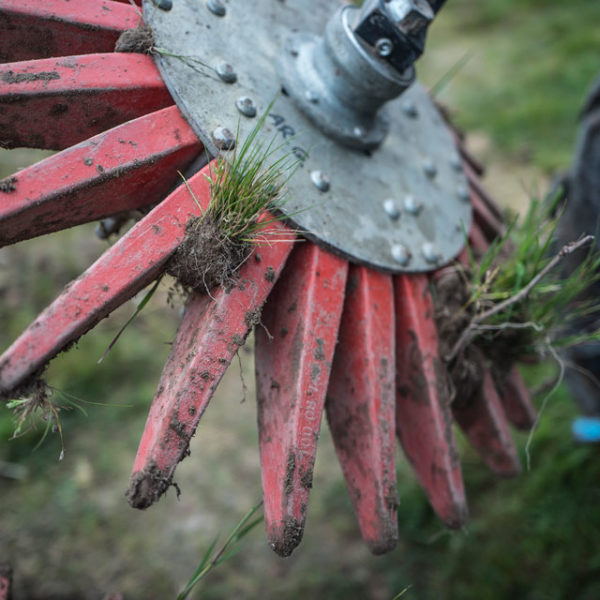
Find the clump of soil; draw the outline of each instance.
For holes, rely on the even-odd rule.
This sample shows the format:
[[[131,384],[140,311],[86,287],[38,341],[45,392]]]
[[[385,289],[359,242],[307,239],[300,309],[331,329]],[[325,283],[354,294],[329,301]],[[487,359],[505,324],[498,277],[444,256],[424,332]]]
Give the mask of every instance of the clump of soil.
[[[468,327],[476,313],[476,307],[470,301],[470,284],[468,272],[454,268],[449,268],[443,272],[435,283],[434,293],[435,319],[439,335],[439,351],[446,364],[449,375],[451,388],[451,398],[459,402],[468,402],[482,386],[484,368],[489,366],[496,377],[501,378],[510,371],[513,364],[527,353],[526,349],[532,347],[532,330],[525,328],[506,328],[491,332],[487,335],[476,335],[451,359],[447,358],[462,334]],[[519,314],[515,314],[514,321],[520,322]]]
[[[51,390],[43,378],[37,372],[19,386],[11,390],[0,390],[0,402],[6,402],[13,411],[15,419],[15,428],[13,436],[17,437],[35,425],[37,420],[49,421],[55,418],[58,427],[58,410],[51,402]]]
[[[218,286],[222,286],[227,290],[235,286],[237,282],[237,271],[247,258],[251,250],[250,244],[246,243],[236,242],[226,235],[209,212],[202,216],[191,220],[187,224],[185,237],[168,264],[167,273],[176,278],[186,294],[195,292],[206,293]]]
[[[0,192],[8,193],[16,191],[17,178],[14,176],[7,178],[0,181]]]
[[[473,308],[468,303],[470,296],[468,286],[467,274],[456,269],[450,268],[443,272],[435,283],[434,301],[435,305],[435,319],[439,336],[439,350],[442,358],[449,355],[452,348],[473,317]],[[461,401],[468,401],[480,387],[483,380],[484,359],[482,353],[470,343],[456,358],[447,364],[452,390],[451,396],[453,400]]]
[[[36,373],[30,377],[23,383],[17,387],[10,390],[4,390],[0,389],[0,401],[19,400],[28,400],[24,405],[28,405],[30,413],[37,408],[42,408],[47,405],[51,392],[50,388],[40,374]]]
[[[144,470],[134,473],[131,478],[129,487],[125,495],[129,503],[133,508],[146,509],[157,501],[160,497],[170,486],[175,485],[171,477],[165,475],[154,462],[151,462]]]
[[[283,534],[274,541],[271,542],[271,546],[278,555],[282,557],[287,557],[291,555],[293,551],[298,545],[302,539],[303,536],[304,524],[292,517],[288,517],[284,520],[283,527]]]
[[[152,54],[155,42],[153,32],[147,24],[143,24],[138,27],[126,30],[120,35],[115,45],[115,52],[126,53]]]

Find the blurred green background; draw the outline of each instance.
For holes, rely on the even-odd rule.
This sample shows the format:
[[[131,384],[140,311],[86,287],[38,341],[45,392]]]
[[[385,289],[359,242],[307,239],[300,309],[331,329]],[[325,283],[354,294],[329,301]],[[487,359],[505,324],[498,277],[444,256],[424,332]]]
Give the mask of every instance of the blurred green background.
[[[178,322],[178,308],[167,308],[167,284],[162,284],[156,295],[100,366],[96,362],[136,305],[130,302],[50,365],[48,381],[58,392],[78,397],[87,417],[77,409],[62,413],[66,457],[59,463],[60,443],[55,433],[33,452],[44,428],[9,442],[14,425],[9,411],[0,408],[0,560],[14,564],[16,600],[61,598],[98,599],[118,590],[128,599],[175,598],[216,533],[226,533],[260,497],[251,340],[240,354],[249,392],[244,403],[238,362],[234,361],[204,417],[191,447],[192,456],[180,465],[176,479],[183,491],[179,501],[172,492],[154,508],[142,513],[129,508],[123,495],[148,408]],[[305,539],[290,559],[282,560],[270,552],[260,527],[251,534],[241,553],[214,572],[198,587],[197,598],[301,598],[389,600],[405,589],[404,599],[600,599],[600,465],[598,447],[575,445],[570,434],[570,421],[577,412],[564,387],[550,399],[532,446],[532,469],[513,481],[499,480],[490,475],[465,442],[460,445],[472,519],[463,532],[447,532],[433,514],[404,459],[399,455],[399,548],[384,557],[372,557],[361,541],[327,429],[323,424]],[[443,88],[437,98],[448,106],[455,122],[469,133],[468,144],[488,166],[487,186],[503,203],[519,210],[533,194],[544,193],[553,174],[568,169],[576,136],[578,112],[587,89],[600,70],[600,3],[596,0],[449,0],[430,33],[427,53],[418,67],[421,79],[432,87],[459,62],[463,66]],[[108,247],[93,236],[93,224],[0,250],[0,347],[5,348],[56,293]],[[4,150],[0,155],[0,178],[38,159],[46,154]],[[551,374],[552,366],[540,366],[524,373],[533,386]],[[521,451],[526,440],[517,434]]]

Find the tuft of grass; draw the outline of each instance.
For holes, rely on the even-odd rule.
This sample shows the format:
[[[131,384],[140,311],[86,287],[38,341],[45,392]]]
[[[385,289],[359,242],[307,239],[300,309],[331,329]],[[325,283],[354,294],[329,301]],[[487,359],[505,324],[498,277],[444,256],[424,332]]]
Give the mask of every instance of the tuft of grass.
[[[38,377],[28,384],[17,394],[17,398],[8,400],[6,404],[7,409],[13,412],[14,420],[14,428],[11,440],[22,436],[35,429],[39,423],[45,423],[42,435],[33,450],[39,448],[51,431],[59,434],[61,450],[59,456],[59,461],[63,460],[65,451],[62,422],[60,416],[60,411],[77,409],[86,416],[88,415],[81,405],[81,401],[73,396],[52,388],[42,379]]]
[[[184,240],[177,250],[166,271],[176,278],[185,292],[197,291],[210,293],[211,289],[219,285],[230,287],[235,284],[237,272],[247,259],[256,243],[292,242],[296,233],[290,230],[289,234],[275,234],[267,229],[268,225],[284,219],[279,211],[286,201],[285,187],[300,161],[290,153],[281,152],[281,146],[275,146],[275,135],[270,140],[259,135],[273,103],[267,109],[243,143],[239,144],[239,124],[234,148],[224,155],[219,156],[210,168],[207,178],[211,192],[210,202],[201,215],[188,223]],[[191,188],[184,179],[189,192],[200,207]]]
[[[594,331],[573,335],[568,333],[569,328],[587,315],[600,310],[600,303],[583,295],[590,286],[599,280],[600,255],[591,244],[594,236],[584,236],[560,248],[556,248],[555,235],[562,214],[556,210],[556,201],[542,202],[534,198],[521,224],[515,219],[504,236],[496,240],[478,261],[469,248],[470,262],[468,275],[469,299],[464,309],[470,312],[471,318],[467,331],[456,343],[449,358],[454,358],[468,342],[475,343],[487,356],[493,356],[501,345],[503,355],[514,362],[530,355],[546,355],[548,346],[563,347],[600,339],[600,332]],[[589,248],[583,259],[572,264],[568,270],[559,266],[569,255],[585,247]]]
[[[236,139],[236,144],[229,156],[219,156],[208,177],[211,189],[211,201],[203,217],[210,218],[218,223],[226,239],[237,244],[252,243],[256,241],[257,234],[272,222],[281,220],[281,216],[265,220],[260,218],[267,209],[280,209],[286,202],[285,186],[300,162],[291,153],[284,153],[278,158],[274,158],[281,150],[281,146],[275,146],[275,135],[270,140],[257,138],[273,105],[273,101],[238,150],[239,124]]]
[[[484,253],[479,254],[467,244],[469,263],[467,267],[459,263],[444,270],[434,285],[435,315],[440,341],[440,353],[448,369],[452,398],[470,399],[482,384],[484,366],[490,367],[495,380],[500,383],[515,363],[529,361],[533,358],[553,358],[560,368],[558,380],[544,401],[542,411],[549,396],[553,394],[562,379],[565,365],[559,353],[560,349],[587,342],[600,340],[600,330],[580,329],[586,316],[600,311],[600,302],[587,290],[600,279],[600,253],[590,245],[594,238],[590,234],[557,249],[555,236],[562,213],[556,209],[558,199],[543,202],[533,200],[525,217],[521,222],[514,219],[503,236],[496,239]],[[587,254],[581,255],[587,245]]]

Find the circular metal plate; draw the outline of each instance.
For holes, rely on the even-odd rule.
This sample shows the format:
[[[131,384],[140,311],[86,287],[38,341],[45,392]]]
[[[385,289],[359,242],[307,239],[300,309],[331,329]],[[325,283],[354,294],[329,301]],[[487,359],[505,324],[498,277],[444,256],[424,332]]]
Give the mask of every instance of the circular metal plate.
[[[457,255],[464,243],[464,231],[469,229],[471,217],[467,183],[451,136],[429,96],[418,83],[384,108],[390,121],[390,133],[383,144],[369,154],[341,146],[316,129],[282,92],[276,62],[284,52],[296,54],[292,39],[293,32],[321,35],[327,20],[337,8],[330,0],[231,0],[224,2],[225,13],[222,17],[209,10],[206,0],[174,0],[171,11],[163,11],[144,0],[145,18],[154,31],[156,46],[161,49],[157,64],[177,104],[211,154],[219,153],[212,134],[223,126],[245,138],[255,126],[259,117],[275,101],[260,134],[270,140],[275,135],[281,143],[281,154],[292,153],[301,159],[299,167],[287,184],[287,201],[282,210],[307,237],[352,260],[389,272],[415,272],[436,269]],[[257,109],[257,117],[247,117],[239,109],[249,97]],[[235,76],[224,65],[232,66]]]

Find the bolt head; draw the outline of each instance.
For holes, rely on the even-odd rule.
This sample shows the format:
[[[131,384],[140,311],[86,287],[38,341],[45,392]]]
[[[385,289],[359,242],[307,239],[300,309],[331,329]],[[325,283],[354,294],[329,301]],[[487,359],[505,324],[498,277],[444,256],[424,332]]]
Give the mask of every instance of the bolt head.
[[[172,5],[172,0],[153,0],[153,2],[157,8],[158,8],[165,11],[169,11],[172,9],[173,3]]]
[[[212,133],[212,137],[213,141],[218,149],[227,151],[233,149],[235,146],[235,137],[233,133],[228,128],[222,127],[217,127]]]
[[[405,115],[411,118],[416,118],[418,115],[418,111],[417,107],[415,103],[409,100],[405,100],[402,105],[402,109]]]
[[[394,199],[389,198],[383,202],[383,206],[384,210],[390,219],[397,220],[400,216],[400,211]]]
[[[235,83],[237,80],[237,74],[231,64],[225,62],[221,62],[217,64],[215,71],[220,78],[220,79],[226,83],[231,84]]]
[[[217,16],[221,17],[225,16],[226,12],[226,8],[221,0],[208,0],[206,5],[210,12]]]
[[[255,117],[257,113],[257,108],[255,103],[251,97],[247,96],[241,96],[236,102],[236,107],[241,114],[249,118]]]
[[[384,57],[390,56],[393,50],[393,45],[392,41],[387,38],[382,38],[376,41],[375,48],[377,53],[380,57]]]
[[[385,8],[391,18],[400,30],[407,34],[418,34],[424,30],[432,22],[435,15],[429,3],[425,0],[391,0],[384,3]]]
[[[305,95],[306,99],[310,102],[314,104],[318,103],[319,101],[319,97],[316,92],[315,92],[311,90],[306,90]]]
[[[358,126],[355,126],[353,129],[353,133],[355,137],[360,138],[364,137],[365,133],[365,131],[362,127]]]
[[[312,182],[315,186],[318,189],[322,192],[327,192],[330,188],[330,183],[329,179],[326,174],[318,170],[311,171],[310,177]]]
[[[429,179],[434,179],[437,174],[437,168],[434,162],[430,158],[426,158],[423,162],[423,168],[424,172]]]
[[[422,203],[412,195],[406,195],[404,199],[404,207],[407,212],[412,215],[418,215],[421,211],[423,207]]]
[[[410,261],[412,256],[410,252],[407,247],[401,244],[393,244],[391,248],[391,254],[393,258],[399,265],[403,266],[407,266]]]
[[[421,248],[423,256],[428,263],[432,264],[436,264],[440,259],[440,254],[435,245],[431,242],[427,242],[423,244]]]
[[[450,161],[450,165],[452,169],[456,172],[462,172],[463,168],[462,162],[460,157],[458,154],[455,154],[451,157]]]
[[[458,198],[464,202],[469,202],[470,200],[470,193],[468,187],[464,185],[459,185],[456,191]]]

